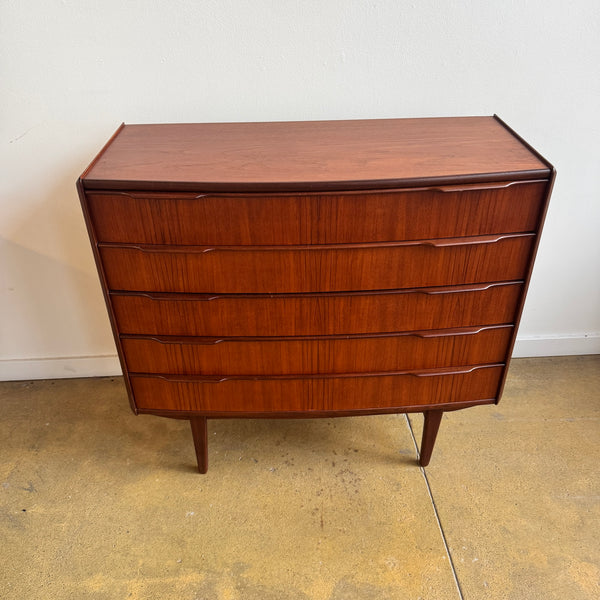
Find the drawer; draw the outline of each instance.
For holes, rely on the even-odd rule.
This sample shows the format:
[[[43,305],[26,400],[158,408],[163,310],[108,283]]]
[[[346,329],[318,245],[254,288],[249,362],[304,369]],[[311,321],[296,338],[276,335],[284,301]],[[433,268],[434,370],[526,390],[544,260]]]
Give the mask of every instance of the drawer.
[[[494,184],[453,186],[370,192],[294,194],[250,194],[244,195],[173,193],[86,192],[86,199],[98,242],[192,245],[275,245],[366,243],[537,231],[547,181],[523,181]]]
[[[414,289],[401,291],[290,295],[198,295],[152,294],[117,292],[111,293],[111,301],[119,330],[122,334],[216,336],[276,336],[358,334],[463,327],[512,323],[522,290],[522,282],[502,283],[452,287]]]
[[[364,337],[359,336],[316,338],[236,338],[124,337],[121,341],[129,372],[144,373],[199,375],[273,375],[393,371],[447,367],[467,364],[472,365],[505,362],[513,326],[491,326],[491,327],[425,331]]]
[[[109,288],[117,290],[206,293],[289,293],[390,289],[455,285],[466,283],[513,280],[525,278],[535,234],[508,235],[455,238],[373,245],[311,246],[279,246],[275,247],[247,246],[220,247],[124,246],[101,245],[100,250]]]
[[[222,378],[202,379],[196,378],[132,375],[130,380],[137,408],[149,410],[196,411],[220,414],[242,413],[248,415],[259,413],[327,411],[333,410],[342,411],[430,406],[435,405],[436,399],[441,403],[447,404],[495,399],[503,370],[503,365],[493,365],[455,369],[356,376],[320,376],[308,378],[262,378],[250,379]]]

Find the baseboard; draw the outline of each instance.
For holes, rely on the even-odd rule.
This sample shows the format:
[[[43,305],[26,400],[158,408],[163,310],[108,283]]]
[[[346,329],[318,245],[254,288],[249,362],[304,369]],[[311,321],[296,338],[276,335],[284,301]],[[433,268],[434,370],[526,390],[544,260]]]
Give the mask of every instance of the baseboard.
[[[513,354],[513,358],[578,355],[600,354],[600,333],[595,333],[591,334],[580,334],[548,336],[518,336],[514,347]]]
[[[98,355],[96,356],[54,357],[50,358],[16,359],[0,360],[0,381],[6,381],[40,379],[74,378],[108,376],[120,376],[122,372],[117,355]]]
[[[117,355],[98,355],[93,356],[58,357],[27,359],[8,359],[0,360],[0,381],[89,377],[112,376],[118,376],[122,373]],[[513,353],[514,358],[595,354],[600,354],[600,333],[585,335],[539,336],[518,336],[515,345]]]

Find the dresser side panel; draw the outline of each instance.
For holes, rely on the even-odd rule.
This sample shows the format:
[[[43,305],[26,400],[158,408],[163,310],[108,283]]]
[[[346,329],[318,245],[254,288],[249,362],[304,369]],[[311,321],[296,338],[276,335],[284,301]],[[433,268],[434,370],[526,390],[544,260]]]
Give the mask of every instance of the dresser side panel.
[[[131,384],[125,355],[122,346],[120,338],[120,333],[112,304],[106,277],[98,247],[98,243],[95,229],[93,219],[90,213],[87,195],[85,190],[82,185],[82,180],[78,179],[76,184],[86,227],[90,241],[105,303],[108,314],[112,332],[116,347],[131,408],[136,415],[138,413]]]

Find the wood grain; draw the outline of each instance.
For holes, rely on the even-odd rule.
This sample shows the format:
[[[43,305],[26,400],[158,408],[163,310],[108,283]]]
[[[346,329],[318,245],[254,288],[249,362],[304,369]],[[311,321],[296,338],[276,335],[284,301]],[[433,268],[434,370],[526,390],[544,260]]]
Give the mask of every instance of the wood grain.
[[[269,123],[122,125],[79,179],[78,188],[133,411],[190,419],[200,472],[207,469],[206,417],[306,417],[417,411],[426,413],[421,462],[428,463],[443,411],[499,401],[555,173],[551,165],[496,116],[455,118]]]
[[[202,375],[263,375],[398,371],[404,369],[423,369],[503,362],[512,332],[512,326],[492,326],[485,328],[427,331],[366,337],[308,338],[183,338],[123,337],[121,343],[131,372],[165,374]]]
[[[152,244],[202,245],[270,245],[368,243],[536,231],[546,187],[546,181],[521,182],[503,181],[496,184],[483,186],[462,185],[431,188],[389,191],[307,194],[204,195],[179,193],[116,193],[88,192],[86,196],[98,240],[104,242]]]
[[[424,414],[424,423],[422,435],[422,440],[419,455],[419,463],[422,467],[426,467],[429,463],[439,428],[443,414],[443,410],[427,410]]]
[[[208,469],[208,448],[207,425],[207,421],[206,417],[195,417],[190,418],[190,422],[197,460],[198,470],[200,474],[205,474]]]
[[[157,376],[134,375],[130,378],[139,408],[208,412],[228,412],[261,413],[290,411],[354,410],[397,407],[401,410],[403,405],[435,406],[436,402],[445,403],[475,401],[495,398],[503,368],[500,364],[472,368],[470,372],[458,373],[428,372],[426,376],[411,374],[382,374],[354,377],[333,376],[298,379],[285,379],[227,380],[219,382],[202,382],[191,378],[187,380],[175,379],[170,380]]]
[[[395,289],[466,284],[479,282],[516,280],[525,277],[535,236],[531,234],[444,239],[381,245],[358,246],[200,247],[152,246],[101,246],[100,251],[109,287],[114,290],[196,293],[289,293]]]
[[[498,179],[504,174],[513,174],[518,179],[547,176],[550,168],[493,117],[460,117],[455,118],[401,119],[298,122],[182,124],[125,125],[85,175],[82,183],[86,188],[153,189],[185,189],[243,191],[332,189],[381,188],[417,180],[452,181],[457,178],[484,181]]]
[[[152,335],[239,336],[325,335],[393,332],[426,329],[436,329],[512,323],[522,287],[521,283],[507,283],[448,288],[434,288],[394,292],[360,293],[348,294],[241,296],[209,296],[202,299],[193,295],[154,295],[131,293],[112,293],[111,298],[119,329],[123,333]]]

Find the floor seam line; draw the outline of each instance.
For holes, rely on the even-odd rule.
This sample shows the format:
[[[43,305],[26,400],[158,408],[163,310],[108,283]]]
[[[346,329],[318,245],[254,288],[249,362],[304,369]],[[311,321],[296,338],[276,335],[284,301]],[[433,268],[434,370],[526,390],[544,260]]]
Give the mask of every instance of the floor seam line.
[[[464,600],[462,589],[457,575],[455,567],[438,511],[435,501],[425,469],[425,468],[419,465],[420,470],[425,482],[427,491],[432,505],[434,514],[449,562],[451,570],[460,600]],[[417,458],[420,459],[420,453],[408,414],[404,414],[415,449],[417,454]]]

